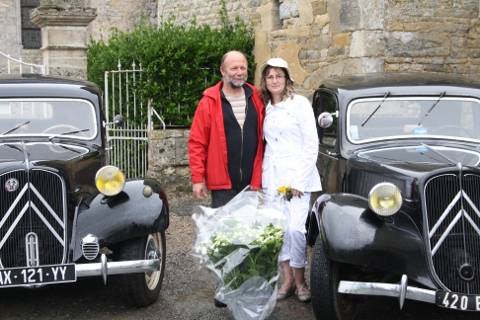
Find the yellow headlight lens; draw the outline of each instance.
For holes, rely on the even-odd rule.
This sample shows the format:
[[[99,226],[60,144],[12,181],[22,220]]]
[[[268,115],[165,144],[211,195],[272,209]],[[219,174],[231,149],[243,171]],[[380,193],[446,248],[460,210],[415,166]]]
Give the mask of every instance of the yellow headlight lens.
[[[380,183],[373,187],[369,194],[369,207],[377,214],[381,216],[390,216],[396,213],[401,207],[403,199],[400,191],[398,187],[391,183]]]
[[[103,194],[107,196],[112,196],[116,195],[122,191],[124,187],[125,183],[125,178],[123,174],[119,168],[112,166],[105,166],[98,171],[96,175],[95,181],[97,189]]]

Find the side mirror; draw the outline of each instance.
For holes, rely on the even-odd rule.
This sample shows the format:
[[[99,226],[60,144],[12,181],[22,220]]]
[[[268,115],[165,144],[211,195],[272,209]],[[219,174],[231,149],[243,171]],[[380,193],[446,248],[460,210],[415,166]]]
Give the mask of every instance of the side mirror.
[[[113,123],[115,127],[123,127],[124,125],[124,117],[121,115],[117,115],[114,117],[114,121]]]
[[[320,114],[318,118],[318,123],[321,128],[329,128],[333,123],[333,117],[331,113],[327,112],[324,112]]]

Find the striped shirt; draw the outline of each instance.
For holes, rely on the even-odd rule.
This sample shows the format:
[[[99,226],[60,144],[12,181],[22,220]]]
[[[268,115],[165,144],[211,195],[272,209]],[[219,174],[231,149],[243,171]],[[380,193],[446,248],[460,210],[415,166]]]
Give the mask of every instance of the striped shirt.
[[[244,92],[242,95],[238,96],[233,96],[225,95],[225,97],[229,102],[232,108],[234,115],[243,131],[243,126],[245,119],[246,115],[245,114],[246,104],[246,100]]]

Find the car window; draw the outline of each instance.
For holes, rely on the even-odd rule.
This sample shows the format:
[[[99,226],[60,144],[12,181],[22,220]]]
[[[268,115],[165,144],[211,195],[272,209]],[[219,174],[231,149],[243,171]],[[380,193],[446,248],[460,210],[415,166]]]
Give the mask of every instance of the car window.
[[[371,141],[398,138],[432,138],[466,140],[480,140],[480,100],[468,98],[436,97],[409,97],[403,98],[395,97],[384,99],[359,99],[350,103],[347,112],[347,135],[349,140],[354,143],[361,143]]]
[[[324,112],[335,114],[337,107],[337,100],[334,94],[324,91],[319,90],[316,93],[313,104],[314,106],[314,112],[317,121],[319,115]],[[335,116],[333,123],[330,127],[326,128],[322,128],[317,124],[317,131],[319,136],[319,140],[320,144],[326,147],[333,147],[336,145],[338,136],[337,128],[338,120]]]
[[[0,102],[0,134],[12,136],[44,136],[61,135],[64,137],[69,137],[81,139],[93,139],[96,135],[96,123],[95,110],[93,106],[90,102],[84,100],[68,99],[50,99],[46,100],[28,99],[2,99]]]

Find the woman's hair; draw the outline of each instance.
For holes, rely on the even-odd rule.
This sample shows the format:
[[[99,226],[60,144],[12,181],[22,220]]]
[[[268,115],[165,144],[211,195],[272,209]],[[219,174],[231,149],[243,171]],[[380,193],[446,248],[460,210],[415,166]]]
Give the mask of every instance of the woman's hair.
[[[266,77],[272,68],[276,68],[281,69],[286,77],[285,80],[285,89],[283,93],[283,99],[289,98],[293,98],[293,97],[296,92],[296,90],[293,82],[290,78],[288,71],[284,68],[279,67],[275,67],[268,65],[263,69],[261,76],[260,91],[261,99],[266,106],[271,99],[272,101],[272,96],[267,88],[266,81]]]

